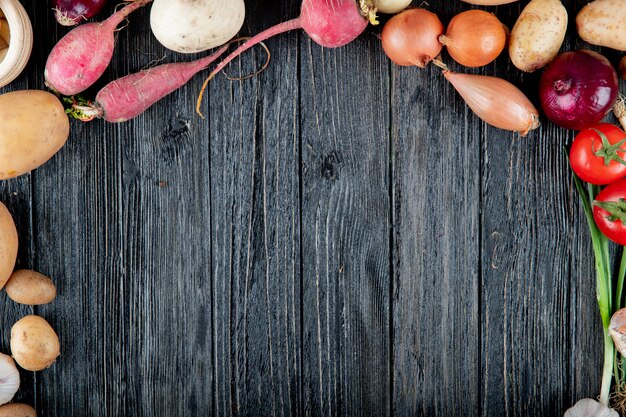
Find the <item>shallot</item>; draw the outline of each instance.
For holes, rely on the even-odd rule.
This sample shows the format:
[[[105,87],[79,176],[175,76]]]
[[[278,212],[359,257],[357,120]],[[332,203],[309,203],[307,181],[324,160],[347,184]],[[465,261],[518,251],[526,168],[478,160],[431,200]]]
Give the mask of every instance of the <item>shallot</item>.
[[[58,23],[64,26],[75,26],[92,17],[100,13],[106,4],[106,0],[54,0],[54,11],[55,17]]]

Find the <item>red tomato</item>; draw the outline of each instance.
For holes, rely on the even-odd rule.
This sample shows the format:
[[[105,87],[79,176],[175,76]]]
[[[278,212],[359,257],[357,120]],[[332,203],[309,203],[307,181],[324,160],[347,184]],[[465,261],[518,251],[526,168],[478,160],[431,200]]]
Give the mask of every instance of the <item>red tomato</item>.
[[[580,131],[575,139],[570,150],[570,162],[573,170],[581,179],[592,184],[603,185],[612,183],[626,176],[626,134],[615,125],[602,123]],[[606,137],[604,139],[597,131],[601,132]]]
[[[595,222],[602,233],[611,240],[621,245],[626,245],[626,179],[623,179],[608,186],[600,192],[593,203],[593,214]]]

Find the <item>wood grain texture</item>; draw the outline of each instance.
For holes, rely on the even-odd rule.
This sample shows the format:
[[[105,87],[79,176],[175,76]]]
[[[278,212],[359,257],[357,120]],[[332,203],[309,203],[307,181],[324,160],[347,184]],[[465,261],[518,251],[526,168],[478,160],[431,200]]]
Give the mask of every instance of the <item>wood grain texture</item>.
[[[215,415],[268,416],[300,416],[301,403],[300,278],[300,189],[299,178],[300,146],[298,108],[299,98],[298,75],[298,33],[294,32],[266,42],[272,53],[272,63],[262,74],[250,80],[230,82],[220,75],[211,83],[209,116],[211,129],[210,170],[211,179],[212,237],[215,360]],[[245,34],[253,34],[298,14],[298,1],[286,1],[273,3],[246,1],[247,15],[252,17],[241,31]],[[261,48],[228,67],[225,72],[237,77],[254,72],[266,60]]]
[[[595,294],[595,275],[587,228],[562,149],[574,136],[546,122],[526,139],[494,129],[479,121],[434,66],[424,70],[392,66],[380,48],[379,28],[370,28],[356,42],[336,50],[322,49],[301,32],[287,33],[266,42],[273,54],[269,68],[255,78],[231,82],[220,76],[211,81],[204,105],[205,121],[194,114],[195,97],[203,80],[201,75],[133,121],[121,125],[73,123],[70,142],[49,162],[29,175],[0,183],[0,198],[14,214],[20,234],[19,267],[32,267],[51,276],[59,288],[56,302],[35,309],[17,305],[0,293],[0,351],[7,352],[10,326],[22,316],[34,312],[49,320],[61,337],[62,357],[46,372],[24,373],[18,399],[35,405],[40,416],[434,416],[535,417],[558,416],[577,399],[596,396],[600,385],[601,337]],[[88,96],[107,81],[159,62],[187,61],[196,57],[167,52],[150,34],[147,7],[129,17],[129,26],[118,33],[113,63]],[[43,65],[51,47],[68,30],[59,27],[39,0],[23,0],[34,24],[37,40],[27,72],[3,92],[25,88],[43,89]],[[241,35],[249,35],[299,14],[299,0],[246,0],[247,16]],[[505,53],[496,63],[476,71],[455,67],[444,51],[444,60],[457,70],[504,77],[523,88],[535,103],[539,73],[524,75],[511,66]],[[266,58],[258,48],[230,65],[226,72],[238,76],[253,72]],[[563,0],[570,13],[570,27],[564,51],[588,46],[576,38],[573,17],[585,0]],[[475,7],[458,1],[427,5],[447,23],[455,13]],[[490,9],[511,28],[527,0]],[[596,48],[616,62],[620,54]]]
[[[332,50],[323,49],[306,38],[301,43],[302,199],[303,306],[303,367],[305,415],[341,416],[346,415],[383,416],[390,414],[389,331],[389,165],[388,64],[378,40],[372,33],[366,33],[349,47]]]
[[[400,416],[446,416],[477,415],[479,411],[479,392],[475,388],[481,376],[480,362],[479,301],[480,190],[481,138],[478,120],[459,98],[455,90],[443,77],[440,69],[432,65],[425,69],[392,67],[393,198],[394,231],[393,236],[393,414]],[[454,7],[433,4],[432,9],[444,22],[466,7],[459,4]],[[445,55],[446,60],[453,68],[453,61]]]

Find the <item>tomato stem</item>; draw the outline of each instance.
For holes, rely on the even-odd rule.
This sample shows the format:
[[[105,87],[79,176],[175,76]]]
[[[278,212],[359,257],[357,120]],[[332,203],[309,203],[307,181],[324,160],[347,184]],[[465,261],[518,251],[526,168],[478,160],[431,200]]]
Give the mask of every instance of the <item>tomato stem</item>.
[[[626,200],[621,198],[616,201],[600,201],[594,200],[593,205],[603,209],[609,213],[608,220],[612,222],[619,220],[621,221],[623,225],[626,225]]]
[[[604,133],[597,129],[593,128],[593,130],[600,136],[602,143],[602,147],[596,151],[593,152],[595,156],[600,157],[604,159],[604,165],[608,167],[611,161],[615,161],[621,164],[626,166],[626,161],[619,156],[618,151],[625,152],[626,151],[620,147],[626,143],[626,137],[614,144],[610,143],[607,137]],[[592,149],[594,148],[592,140]]]

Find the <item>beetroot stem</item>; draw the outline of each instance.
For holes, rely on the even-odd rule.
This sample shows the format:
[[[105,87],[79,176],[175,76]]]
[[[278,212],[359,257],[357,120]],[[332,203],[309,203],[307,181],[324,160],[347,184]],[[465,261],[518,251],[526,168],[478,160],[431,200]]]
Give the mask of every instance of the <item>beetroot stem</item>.
[[[227,65],[234,59],[241,54],[256,45],[276,35],[289,31],[302,28],[301,18],[299,17],[276,25],[252,37],[221,61],[217,66],[210,74],[205,81],[198,97],[196,111],[202,118],[203,116],[200,110],[202,102],[203,94],[209,81]]]

